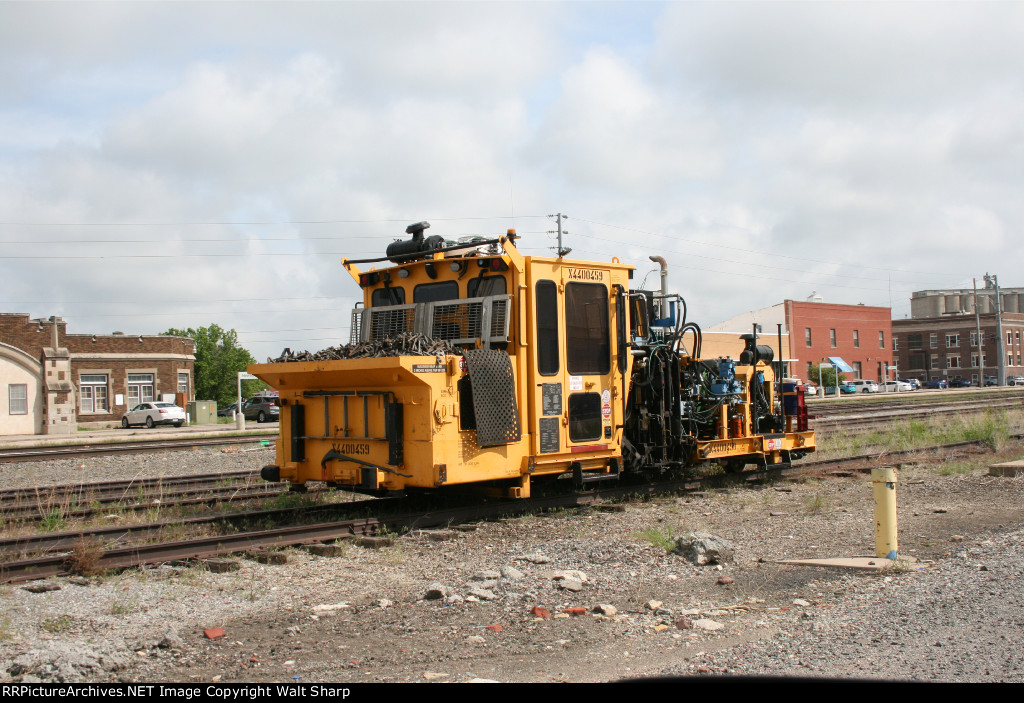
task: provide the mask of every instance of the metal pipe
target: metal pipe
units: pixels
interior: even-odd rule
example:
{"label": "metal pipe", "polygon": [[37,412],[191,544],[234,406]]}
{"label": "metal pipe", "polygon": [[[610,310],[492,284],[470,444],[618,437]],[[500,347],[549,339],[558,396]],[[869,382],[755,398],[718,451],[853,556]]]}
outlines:
{"label": "metal pipe", "polygon": [[875,509],[875,525],[876,557],[896,560],[898,553],[896,485],[897,479],[897,471],[891,467],[871,469]]}

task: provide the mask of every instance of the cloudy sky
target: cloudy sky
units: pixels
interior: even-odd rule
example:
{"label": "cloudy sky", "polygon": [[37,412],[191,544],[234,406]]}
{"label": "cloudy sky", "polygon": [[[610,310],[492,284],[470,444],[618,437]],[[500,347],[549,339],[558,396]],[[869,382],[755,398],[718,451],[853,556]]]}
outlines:
{"label": "cloudy sky", "polygon": [[565,212],[573,256],[635,263],[638,281],[654,270],[650,254],[666,256],[672,288],[687,297],[691,319],[707,326],[741,312],[818,292],[828,302],[892,306],[894,318],[908,315],[911,290],[966,286],[989,271],[1006,287],[1024,284],[1024,3],[606,3],[482,2],[94,3],[0,3],[0,311],[66,316],[70,332],[139,334],[216,323],[235,330],[259,360],[288,348],[315,350],[347,341],[349,312],[360,291],[337,263],[342,256],[376,256],[412,222],[426,219],[445,238],[519,230],[526,254],[549,254],[554,212]]}

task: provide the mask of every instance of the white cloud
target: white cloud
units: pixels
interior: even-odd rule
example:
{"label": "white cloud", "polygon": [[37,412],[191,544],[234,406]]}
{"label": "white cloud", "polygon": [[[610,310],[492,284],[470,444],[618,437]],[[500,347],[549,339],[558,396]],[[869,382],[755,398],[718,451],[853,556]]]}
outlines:
{"label": "white cloud", "polygon": [[[670,259],[670,283],[688,296],[691,319],[707,323],[816,289],[833,301],[887,304],[892,276],[898,305],[913,288],[956,285],[1004,260],[1021,260],[1024,141],[1019,4],[670,3],[666,4],[414,3],[0,3],[0,222],[87,225],[54,227],[2,225],[0,266],[10,301],[46,301],[26,312],[67,315],[77,330],[146,332],[216,323],[242,331],[259,359],[288,346],[315,349],[335,343],[358,291],[337,262],[341,255],[375,256],[412,221],[430,219],[435,233],[451,237],[517,226],[530,253],[547,253],[553,223],[528,217],[564,211],[574,256],[625,259],[647,273],[650,253]],[[167,300],[148,292],[156,280],[174,288]],[[118,258],[147,252],[165,258]],[[96,226],[132,222],[166,226]]]}

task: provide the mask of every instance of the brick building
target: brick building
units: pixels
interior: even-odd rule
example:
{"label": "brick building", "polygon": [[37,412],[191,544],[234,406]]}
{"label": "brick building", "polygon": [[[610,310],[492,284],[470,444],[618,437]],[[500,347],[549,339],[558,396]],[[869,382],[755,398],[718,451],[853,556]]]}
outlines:
{"label": "brick building", "polygon": [[67,334],[67,322],[60,318],[31,319],[25,314],[0,313],[0,392],[7,394],[6,403],[0,404],[0,434],[65,434],[75,432],[79,424],[118,421],[126,410],[142,401],[183,396],[185,401],[194,399],[194,341],[185,337],[163,336]]}
{"label": "brick building", "polygon": [[893,362],[891,309],[887,307],[825,303],[819,300],[798,301],[786,300],[779,304],[742,314],[711,327],[706,331],[733,334],[749,333],[753,324],[759,324],[765,337],[774,340],[778,330],[778,324],[782,324],[784,349],[788,346],[786,361],[789,375],[812,381],[817,380],[810,377],[810,366],[825,361],[830,357],[840,357],[854,369],[853,378],[880,380],[893,377],[885,369]]}
{"label": "brick building", "polygon": [[[1024,374],[1022,335],[1024,331],[1024,289],[1001,289],[998,313],[994,286],[977,291],[977,307],[974,289],[916,291],[911,296],[911,319],[893,321],[894,342],[901,376],[918,378],[922,380],[964,378],[980,384],[986,376],[999,376],[1001,364],[1005,378]],[[979,355],[978,326],[982,335]],[[1002,352],[1000,352],[1000,325],[1002,329]]]}

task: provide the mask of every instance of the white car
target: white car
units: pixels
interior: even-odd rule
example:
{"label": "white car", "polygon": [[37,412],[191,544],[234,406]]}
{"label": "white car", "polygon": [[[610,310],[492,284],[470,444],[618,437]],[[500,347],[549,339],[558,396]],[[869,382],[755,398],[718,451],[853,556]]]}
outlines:
{"label": "white car", "polygon": [[186,414],[184,409],[172,403],[166,402],[145,402],[139,404],[124,414],[121,421],[121,427],[127,428],[133,425],[144,425],[149,428],[159,425],[172,424],[176,427],[181,427],[186,419]]}
{"label": "white car", "polygon": [[880,391],[879,387],[877,382],[871,380],[855,379],[852,383],[855,389],[855,392],[872,393],[876,393]]}
{"label": "white car", "polygon": [[905,392],[912,391],[913,387],[910,383],[903,381],[888,380],[878,386],[882,392]]}

